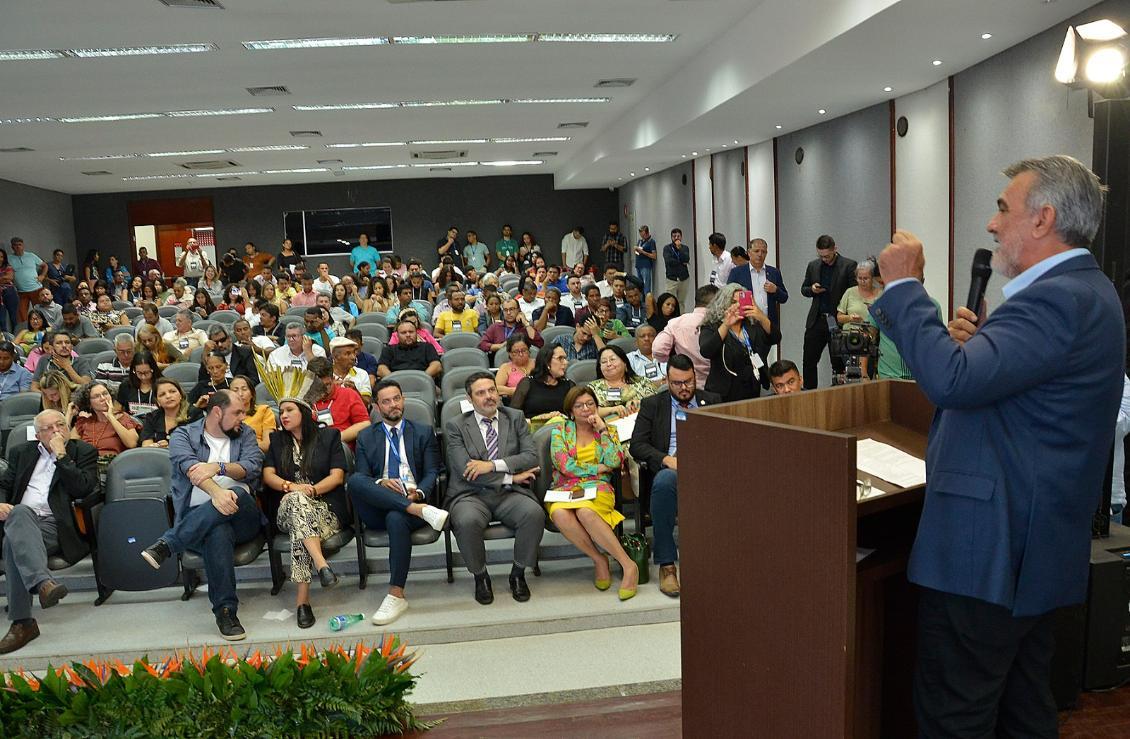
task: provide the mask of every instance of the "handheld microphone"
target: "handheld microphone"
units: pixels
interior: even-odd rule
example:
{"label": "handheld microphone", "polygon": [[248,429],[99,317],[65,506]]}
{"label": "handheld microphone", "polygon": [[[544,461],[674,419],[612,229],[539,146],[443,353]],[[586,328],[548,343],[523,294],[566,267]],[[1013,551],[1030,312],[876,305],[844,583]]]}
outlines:
{"label": "handheld microphone", "polygon": [[990,264],[992,256],[992,251],[982,248],[976,250],[971,269],[971,279],[970,288],[966,308],[975,314],[979,316],[981,306],[992,271]]}

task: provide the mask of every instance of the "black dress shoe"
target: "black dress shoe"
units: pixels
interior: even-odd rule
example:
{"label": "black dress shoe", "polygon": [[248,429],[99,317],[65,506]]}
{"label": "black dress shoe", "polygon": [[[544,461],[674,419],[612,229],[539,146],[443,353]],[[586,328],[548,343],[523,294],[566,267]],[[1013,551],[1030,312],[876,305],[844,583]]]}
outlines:
{"label": "black dress shoe", "polygon": [[488,573],[481,575],[475,575],[475,600],[484,606],[492,603],[494,598],[491,581]]}
{"label": "black dress shoe", "polygon": [[321,585],[324,588],[333,588],[338,584],[339,579],[332,569],[328,566],[321,568],[318,572]]}
{"label": "black dress shoe", "polygon": [[525,579],[524,574],[512,574],[509,578],[509,585],[514,599],[519,602],[525,602],[530,599],[531,594]]}
{"label": "black dress shoe", "polygon": [[316,620],[311,607],[309,604],[300,604],[297,609],[297,624],[299,628],[305,629],[313,626]]}

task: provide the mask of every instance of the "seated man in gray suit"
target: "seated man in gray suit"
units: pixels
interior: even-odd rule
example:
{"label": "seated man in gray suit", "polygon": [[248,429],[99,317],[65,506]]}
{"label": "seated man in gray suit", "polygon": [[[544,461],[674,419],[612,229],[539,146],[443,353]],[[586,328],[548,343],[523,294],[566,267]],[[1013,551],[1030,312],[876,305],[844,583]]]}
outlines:
{"label": "seated man in gray suit", "polygon": [[493,593],[487,568],[483,532],[492,521],[499,521],[515,531],[514,560],[508,582],[514,599],[523,603],[531,597],[524,575],[525,568],[536,564],[537,550],[544,530],[545,512],[528,485],[538,471],[536,450],[526,421],[521,412],[502,406],[493,374],[484,370],[470,375],[465,382],[465,388],[474,409],[447,423],[445,436],[449,473],[447,500],[451,526],[468,569],[475,576],[475,599],[483,605],[493,603]]}

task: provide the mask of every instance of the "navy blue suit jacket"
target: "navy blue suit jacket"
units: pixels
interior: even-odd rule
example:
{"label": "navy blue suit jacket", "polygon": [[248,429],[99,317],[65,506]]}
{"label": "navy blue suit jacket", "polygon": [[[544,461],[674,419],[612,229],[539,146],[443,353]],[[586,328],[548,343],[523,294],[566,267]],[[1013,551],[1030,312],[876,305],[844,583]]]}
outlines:
{"label": "navy blue suit jacket", "polygon": [[[433,430],[405,419],[403,427],[404,443],[408,463],[419,491],[423,493],[427,502],[438,505],[436,497],[438,476],[443,472],[443,465],[437,440]],[[361,475],[377,479],[388,477],[385,470],[387,441],[382,423],[378,422],[360,432],[357,438],[355,454],[355,475]],[[399,476],[398,470],[394,476]]]}
{"label": "navy blue suit jacket", "polygon": [[[779,326],[780,318],[779,306],[787,301],[789,296],[784,284],[783,277],[779,269],[773,266],[765,265],[766,276],[769,281],[773,282],[777,289],[776,293],[767,293],[767,314],[773,326]],[[729,274],[728,283],[741,285],[744,289],[752,291],[752,278],[751,269],[748,263],[741,267],[734,267]]]}
{"label": "navy blue suit jacket", "polygon": [[921,388],[938,409],[930,431],[927,452],[927,493],[907,575],[918,585],[1002,605],[1018,617],[1032,616],[1084,601],[1088,580],[1091,521],[1098,504],[1123,382],[1125,332],[1121,306],[1114,287],[1089,254],[1060,263],[998,307],[964,346],[952,340],[922,285],[912,281],[889,288],[869,310],[880,326],[894,341]]}

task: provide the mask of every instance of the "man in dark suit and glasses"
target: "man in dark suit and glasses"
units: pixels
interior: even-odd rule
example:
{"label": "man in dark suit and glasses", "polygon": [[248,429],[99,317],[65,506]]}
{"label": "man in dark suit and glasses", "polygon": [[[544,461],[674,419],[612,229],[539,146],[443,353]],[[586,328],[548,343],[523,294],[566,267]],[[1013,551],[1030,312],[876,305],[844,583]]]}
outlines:
{"label": "man in dark suit and glasses", "polygon": [[[809,263],[801,289],[802,295],[812,300],[806,321],[802,358],[804,385],[805,390],[816,388],[818,383],[818,368],[821,357],[830,340],[830,333],[827,316],[835,317],[837,307],[845,291],[853,284],[857,262],[838,254],[835,240],[829,235],[821,235],[816,242],[818,258]],[[845,371],[842,359],[832,358],[833,374],[840,374]]]}
{"label": "man in dark suit and glasses", "polygon": [[484,605],[493,602],[493,591],[487,568],[483,532],[492,521],[498,521],[515,531],[514,556],[509,582],[513,598],[522,603],[531,597],[524,575],[525,568],[536,565],[538,548],[544,530],[545,512],[541,501],[537,500],[528,484],[538,472],[536,451],[526,420],[521,412],[501,405],[493,374],[486,370],[469,375],[464,385],[474,409],[447,423],[445,433],[449,471],[446,506],[450,512],[451,526],[468,570],[475,576],[475,600]]}
{"label": "man in dark suit and glasses", "polygon": [[386,531],[388,535],[390,582],[388,593],[371,620],[378,625],[390,624],[409,607],[404,592],[411,559],[411,532],[428,525],[440,532],[446,524],[448,512],[438,507],[438,477],[444,470],[434,430],[403,418],[404,398],[401,387],[394,379],[379,382],[373,393],[374,404],[380,415],[380,422],[361,431],[357,438],[354,473],[349,478],[348,489],[358,516],[366,527]]}
{"label": "man in dark suit and glasses", "polygon": [[31,616],[31,593],[37,591],[41,607],[48,608],[58,603],[67,593],[66,586],[53,581],[48,570],[48,555],[61,554],[68,563],[78,562],[90,549],[76,530],[70,502],[94,493],[98,483],[96,448],[80,440],[67,440],[68,431],[65,419],[58,411],[48,410],[40,413],[33,419],[37,442],[19,444],[11,453],[8,468],[0,478],[0,519],[3,523],[3,554],[6,567],[6,588],[10,629],[0,642],[0,654],[14,652],[40,635],[37,623]]}
{"label": "man in dark suit and glasses", "polygon": [[895,343],[919,385],[938,409],[929,434],[925,501],[907,577],[921,587],[914,694],[918,731],[926,737],[1057,737],[1057,711],[1050,687],[1055,609],[1083,602],[1087,594],[1092,516],[1097,507],[1123,387],[1125,328],[1118,294],[1088,249],[1103,217],[1103,186],[1081,162],[1064,155],[1021,161],[1003,171],[1009,179],[987,228],[999,245],[993,256],[993,268],[1011,281],[1004,287],[1005,302],[983,321],[964,307],[946,327],[918,278],[924,266],[923,246],[913,234],[899,230],[878,261],[888,285],[869,312]]}
{"label": "man in dark suit and glasses", "polygon": [[633,457],[654,476],[651,490],[650,505],[654,534],[654,561],[660,568],[660,591],[671,597],[679,597],[680,591],[676,562],[678,552],[673,535],[678,509],[677,486],[677,429],[688,411],[701,406],[721,402],[720,395],[697,388],[693,361],[687,355],[675,354],[670,357],[667,368],[667,389],[642,400],[631,440],[630,450]]}

